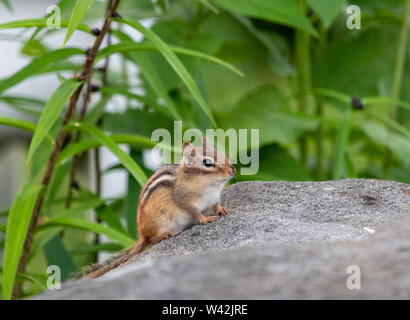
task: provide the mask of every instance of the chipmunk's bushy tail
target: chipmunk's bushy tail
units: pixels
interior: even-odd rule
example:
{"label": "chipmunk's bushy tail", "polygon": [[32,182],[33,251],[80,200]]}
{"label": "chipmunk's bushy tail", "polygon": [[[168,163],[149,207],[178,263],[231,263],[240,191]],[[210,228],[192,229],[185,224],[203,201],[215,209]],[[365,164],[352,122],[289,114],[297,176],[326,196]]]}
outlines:
{"label": "chipmunk's bushy tail", "polygon": [[83,279],[100,277],[107,272],[114,269],[120,265],[126,262],[133,256],[137,254],[142,252],[150,243],[144,238],[140,238],[136,244],[132,247],[128,249],[123,251],[120,255],[116,256],[112,259],[106,262],[102,265],[93,265],[90,269],[86,271],[85,275],[82,276]]}

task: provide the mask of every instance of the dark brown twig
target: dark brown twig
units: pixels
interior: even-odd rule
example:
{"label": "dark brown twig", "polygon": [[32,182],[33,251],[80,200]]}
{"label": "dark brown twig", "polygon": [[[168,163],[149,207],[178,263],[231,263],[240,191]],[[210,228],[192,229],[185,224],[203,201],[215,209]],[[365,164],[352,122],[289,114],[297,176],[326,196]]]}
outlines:
{"label": "dark brown twig", "polygon": [[[49,158],[44,176],[42,182],[42,190],[38,195],[35,203],[32,215],[26,237],[22,253],[20,257],[18,266],[17,273],[24,273],[27,263],[29,253],[33,239],[33,233],[34,229],[37,224],[38,219],[50,181],[54,171],[57,157],[61,149],[65,135],[64,129],[73,115],[75,111],[78,99],[83,86],[82,83],[70,98],[69,106],[65,114],[56,139],[53,149]],[[81,74],[78,78],[80,80],[87,80],[91,75],[91,71],[94,63],[95,57],[105,35],[108,31],[112,20],[112,16],[118,6],[120,0],[113,0],[105,18],[103,26],[100,32],[94,42],[93,46],[87,55],[86,60],[83,66],[83,70]],[[18,298],[20,290],[20,285],[15,281],[13,288],[12,299]]]}
{"label": "dark brown twig", "polygon": [[[68,192],[65,206],[67,209],[70,208],[73,194],[73,190],[72,186],[75,182],[75,173],[80,160],[80,155],[75,155],[73,159],[70,171],[70,175]],[[83,104],[79,119],[80,123],[83,120],[86,113],[88,104],[90,99],[91,87],[91,81],[92,77],[88,77],[86,87],[84,94],[83,92]],[[79,142],[81,138],[81,131],[77,131],[75,137],[74,142]]]}

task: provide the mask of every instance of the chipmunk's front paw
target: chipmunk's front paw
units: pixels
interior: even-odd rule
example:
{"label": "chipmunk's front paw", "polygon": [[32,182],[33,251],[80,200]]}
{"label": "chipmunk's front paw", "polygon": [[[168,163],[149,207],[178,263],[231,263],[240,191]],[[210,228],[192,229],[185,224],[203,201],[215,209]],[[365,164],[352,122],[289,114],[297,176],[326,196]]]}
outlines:
{"label": "chipmunk's front paw", "polygon": [[219,207],[217,208],[216,208],[215,212],[216,210],[216,212],[219,216],[223,216],[227,214],[228,213],[228,209],[224,207]]}
{"label": "chipmunk's front paw", "polygon": [[201,218],[199,222],[202,224],[205,224],[215,222],[217,219],[218,221],[218,216],[205,216],[201,217]]}

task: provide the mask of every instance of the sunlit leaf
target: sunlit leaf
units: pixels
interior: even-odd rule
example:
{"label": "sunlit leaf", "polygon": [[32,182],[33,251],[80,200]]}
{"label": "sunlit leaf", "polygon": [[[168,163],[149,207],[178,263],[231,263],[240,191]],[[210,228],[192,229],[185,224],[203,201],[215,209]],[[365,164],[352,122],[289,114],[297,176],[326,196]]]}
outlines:
{"label": "sunlit leaf", "polygon": [[88,11],[94,2],[96,0],[77,0],[76,4],[73,10],[67,29],[67,31],[63,45],[63,48],[75,30],[77,29],[85,15]]}
{"label": "sunlit leaf", "polygon": [[[81,154],[86,151],[90,149],[97,148],[103,145],[101,141],[97,139],[85,139],[76,143],[72,143],[63,150],[58,156],[57,163],[60,163],[69,158],[75,155]],[[128,144],[134,147],[142,149],[147,149],[155,147],[157,143],[153,141],[146,137],[136,135],[124,134],[116,134],[108,137],[113,141],[118,144]],[[164,145],[164,148],[168,148],[172,150],[171,146]]]}
{"label": "sunlit leaf", "polygon": [[37,124],[34,136],[31,142],[27,159],[27,164],[30,160],[34,153],[48,133],[60,115],[66,103],[70,97],[78,87],[83,83],[75,79],[70,79],[63,82],[52,95],[47,102],[44,108]]}
{"label": "sunlit leaf", "polygon": [[50,219],[40,226],[36,228],[36,232],[40,232],[49,228],[64,227],[68,227],[81,229],[94,232],[100,234],[104,235],[110,239],[119,243],[125,247],[132,245],[135,241],[135,240],[114,229],[100,225],[100,224],[78,218],[62,217],[62,218],[59,217],[55,218]]}
{"label": "sunlit leaf", "polygon": [[[47,27],[47,19],[45,18],[42,18],[38,19],[30,19],[18,20],[5,23],[4,24],[0,24],[0,29],[24,28],[35,27]],[[91,30],[87,25],[83,24],[78,24],[77,29],[91,34]],[[64,19],[61,19],[61,27],[64,28],[68,26],[69,21]]]}
{"label": "sunlit leaf", "polygon": [[353,115],[354,115],[353,111],[350,107],[346,108],[344,116],[339,128],[334,149],[334,165],[333,169],[332,178],[335,180],[342,178],[345,168],[345,154],[354,118]]}
{"label": "sunlit leaf", "polygon": [[[102,59],[112,54],[120,52],[126,52],[140,50],[145,51],[156,51],[160,49],[156,46],[149,43],[122,42],[122,43],[112,45],[100,50],[96,57],[97,62]],[[245,75],[239,70],[231,64],[216,57],[197,51],[176,46],[170,45],[169,44],[169,48],[175,53],[199,58],[211,61],[220,65],[221,65],[242,77]]]}
{"label": "sunlit leaf", "polygon": [[3,299],[11,299],[12,290],[16,275],[19,261],[23,248],[32,213],[37,196],[40,190],[40,187],[27,184],[22,187],[18,193],[14,201],[9,213],[7,225],[6,239],[3,264],[4,268],[3,277]]}

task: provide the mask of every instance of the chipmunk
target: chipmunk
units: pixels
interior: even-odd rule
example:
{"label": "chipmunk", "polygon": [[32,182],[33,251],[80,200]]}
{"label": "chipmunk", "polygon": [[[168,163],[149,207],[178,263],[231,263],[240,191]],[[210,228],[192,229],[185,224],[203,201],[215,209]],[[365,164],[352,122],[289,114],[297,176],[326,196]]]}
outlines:
{"label": "chipmunk", "polygon": [[[203,146],[195,147],[189,142],[183,143],[183,157],[180,164],[165,165],[153,174],[147,182],[140,193],[137,211],[137,222],[139,239],[134,246],[124,252],[117,258],[102,267],[98,267],[86,274],[83,278],[91,278],[98,277],[126,262],[133,256],[142,252],[149,244],[156,244],[165,239],[179,235],[185,228],[197,221],[202,224],[215,222],[220,215],[226,215],[228,210],[220,205],[220,197],[222,189],[228,180],[232,178],[236,171],[234,167],[226,155],[215,148],[207,138],[203,138]],[[205,216],[202,213],[212,208],[217,215]]]}

